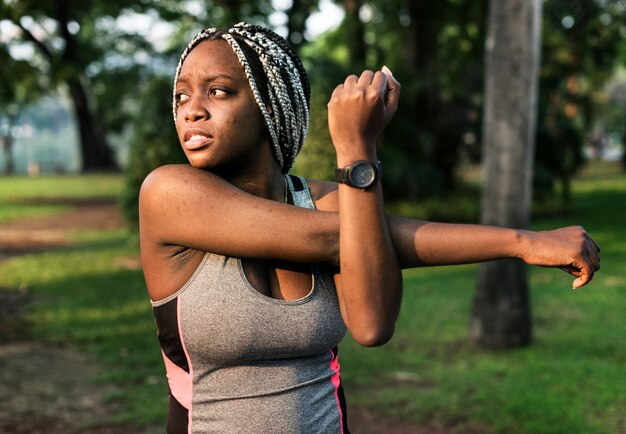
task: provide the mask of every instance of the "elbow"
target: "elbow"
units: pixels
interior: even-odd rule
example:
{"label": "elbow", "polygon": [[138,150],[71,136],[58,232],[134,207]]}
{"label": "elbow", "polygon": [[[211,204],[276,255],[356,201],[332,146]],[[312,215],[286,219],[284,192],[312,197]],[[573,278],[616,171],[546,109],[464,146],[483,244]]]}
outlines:
{"label": "elbow", "polygon": [[390,324],[392,325],[377,327],[370,327],[364,330],[355,331],[351,331],[353,339],[360,345],[367,347],[377,347],[386,344],[393,336],[395,329],[395,324]]}

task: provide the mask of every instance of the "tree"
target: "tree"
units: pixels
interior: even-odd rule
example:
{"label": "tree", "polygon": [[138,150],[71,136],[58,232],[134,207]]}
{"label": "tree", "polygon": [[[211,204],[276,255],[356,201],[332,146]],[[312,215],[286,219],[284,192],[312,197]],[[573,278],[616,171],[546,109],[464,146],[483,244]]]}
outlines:
{"label": "tree", "polygon": [[[533,150],[537,112],[538,74],[540,52],[541,0],[491,0],[489,5],[488,30],[486,45],[486,65],[484,119],[484,169],[481,220],[483,224],[522,228],[528,226],[531,200]],[[531,317],[525,264],[517,260],[503,260],[483,264],[479,269],[472,315],[472,337],[475,343],[485,347],[502,348],[527,345],[531,340]]]}
{"label": "tree", "polygon": [[318,0],[293,0],[291,7],[286,11],[287,17],[287,34],[286,38],[293,46],[296,51],[299,52],[300,48],[306,41],[305,36],[306,22],[312,12],[318,8]]}
{"label": "tree", "polygon": [[0,139],[2,143],[4,158],[3,173],[8,175],[14,173],[13,148],[14,140],[13,129],[23,108],[29,103],[34,101],[44,92],[37,78],[38,74],[26,61],[14,61],[6,50],[0,47],[0,62],[3,66],[0,70]]}
{"label": "tree", "polygon": [[124,2],[116,2],[111,6],[107,6],[107,2],[89,2],[90,9],[82,2],[75,0],[55,0],[51,2],[27,1],[3,4],[2,16],[12,22],[20,31],[19,41],[31,43],[39,56],[30,60],[47,74],[52,87],[63,82],[67,87],[78,123],[83,170],[109,169],[117,166],[111,149],[108,145],[104,126],[95,107],[95,102],[90,97],[90,91],[86,69],[103,54],[95,41],[94,22],[97,16],[119,12],[125,6]]}

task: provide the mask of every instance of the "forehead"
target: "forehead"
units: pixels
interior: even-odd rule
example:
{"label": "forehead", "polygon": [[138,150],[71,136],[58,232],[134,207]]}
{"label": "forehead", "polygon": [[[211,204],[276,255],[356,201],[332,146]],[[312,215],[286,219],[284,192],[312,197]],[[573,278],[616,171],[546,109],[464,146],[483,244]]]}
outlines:
{"label": "forehead", "polygon": [[236,55],[230,45],[225,41],[221,39],[215,40],[208,40],[200,42],[189,54],[183,63],[180,73],[180,78],[198,75],[212,75],[217,73],[230,75],[234,79],[246,79],[243,69]]}

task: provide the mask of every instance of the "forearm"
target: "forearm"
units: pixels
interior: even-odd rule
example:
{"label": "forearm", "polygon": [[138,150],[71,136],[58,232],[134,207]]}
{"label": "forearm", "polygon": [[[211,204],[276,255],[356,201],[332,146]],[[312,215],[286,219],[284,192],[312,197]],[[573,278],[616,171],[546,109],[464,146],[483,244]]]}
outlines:
{"label": "forearm", "polygon": [[[401,301],[402,279],[387,221],[383,208],[382,186],[378,183],[365,191],[344,185],[339,185],[339,230],[341,282],[339,295],[345,320],[355,340],[364,345],[379,345],[389,340],[393,332]],[[346,165],[349,159],[338,158],[338,165]]]}
{"label": "forearm", "polygon": [[527,240],[523,231],[507,228],[467,224],[455,224],[437,223],[390,216],[388,219],[397,258],[402,268],[410,268],[423,266],[452,265],[474,263],[504,258],[521,257],[527,248]]}

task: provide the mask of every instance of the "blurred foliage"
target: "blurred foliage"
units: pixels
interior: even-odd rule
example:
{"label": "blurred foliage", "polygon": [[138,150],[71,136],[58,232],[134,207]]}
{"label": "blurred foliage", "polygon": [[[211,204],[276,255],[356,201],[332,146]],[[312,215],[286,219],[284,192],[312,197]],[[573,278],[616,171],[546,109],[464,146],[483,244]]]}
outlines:
{"label": "blurred foliage", "polygon": [[[16,47],[35,46],[34,55],[27,59],[30,66],[41,71],[37,79],[51,88],[61,86],[74,76],[84,86],[92,113],[106,135],[126,131],[145,107],[160,110],[141,101],[143,87],[155,77],[172,76],[176,60],[188,40],[202,27],[223,25],[242,20],[280,28],[300,53],[309,72],[313,90],[310,127],[307,141],[295,170],[314,178],[332,178],[334,154],[327,129],[325,105],[334,87],[350,74],[387,65],[403,85],[399,111],[381,139],[379,154],[384,163],[384,186],[388,200],[416,201],[451,194],[457,187],[457,170],[460,164],[481,161],[482,102],[487,1],[445,0],[438,2],[412,2],[405,0],[334,0],[346,12],[342,25],[309,42],[304,26],[309,15],[319,9],[319,0],[295,0],[278,13],[270,0],[257,1],[193,0],[121,0],[81,2],[77,0],[56,0],[48,2],[26,1],[4,1],[0,9],[0,19],[21,28],[13,39],[2,38],[0,44],[7,54]],[[605,85],[615,72],[616,64],[626,64],[626,0],[545,0],[535,187],[537,197],[551,202],[559,192],[566,202],[570,178],[583,162],[582,151],[590,131],[600,128],[622,128],[624,116],[623,100],[615,100]],[[145,23],[165,26],[167,37],[156,43]],[[146,148],[157,142],[149,134],[141,141],[141,130],[133,132],[133,143],[142,142]],[[137,158],[132,156],[129,171],[141,180],[147,166],[135,170]],[[19,74],[9,81],[17,86],[29,74]],[[161,141],[165,143],[170,132],[163,128]],[[136,188],[140,184],[135,179],[128,188]],[[2,95],[3,105],[13,97]],[[28,32],[40,41],[33,43]]]}
{"label": "blurred foliage", "polygon": [[123,212],[128,221],[134,224],[138,224],[138,200],[141,184],[147,175],[155,168],[165,164],[186,162],[185,154],[179,144],[175,129],[171,121],[171,80],[167,77],[154,77],[145,87],[141,95],[139,108],[133,120],[134,134],[130,144],[130,153],[128,166],[126,172],[126,187],[121,199]]}
{"label": "blurred foliage", "polygon": [[[560,0],[544,1],[543,45],[536,154],[535,177],[535,193],[539,200],[552,201],[557,191],[561,191],[561,199],[566,203],[570,201],[571,178],[584,162],[583,147],[587,141],[605,139],[592,136],[596,124],[605,122],[598,117],[603,114],[602,106],[606,105],[602,97],[603,86],[616,72],[616,67],[626,46],[626,27],[624,21],[626,14],[626,1]],[[621,110],[624,117],[624,105]],[[626,60],[623,56],[621,62]]]}

